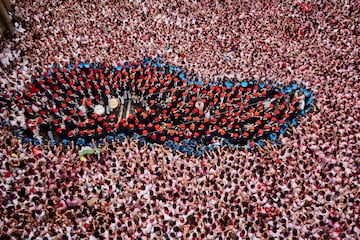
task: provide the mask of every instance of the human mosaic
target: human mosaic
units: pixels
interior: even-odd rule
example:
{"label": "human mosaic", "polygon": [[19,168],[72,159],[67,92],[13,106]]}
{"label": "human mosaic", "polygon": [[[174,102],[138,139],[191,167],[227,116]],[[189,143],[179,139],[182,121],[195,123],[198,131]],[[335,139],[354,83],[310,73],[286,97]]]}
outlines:
{"label": "human mosaic", "polygon": [[[275,142],[280,134],[285,134],[288,124],[297,126],[297,119],[306,114],[313,100],[311,92],[295,83],[283,88],[253,80],[224,79],[218,80],[200,80],[179,68],[161,60],[161,56],[153,59],[147,58],[114,66],[107,64],[92,64],[79,62],[62,67],[55,64],[50,68],[34,75],[28,89],[14,94],[15,101],[8,99],[8,105],[15,104],[15,115],[22,115],[27,127],[18,133],[26,141],[33,141],[38,144],[45,140],[66,145],[73,141],[82,146],[91,143],[93,139],[97,141],[112,141],[116,138],[131,137],[153,143],[163,144],[184,152],[200,152],[210,145],[217,143],[253,147],[268,139]],[[127,109],[129,100],[133,104]]]}

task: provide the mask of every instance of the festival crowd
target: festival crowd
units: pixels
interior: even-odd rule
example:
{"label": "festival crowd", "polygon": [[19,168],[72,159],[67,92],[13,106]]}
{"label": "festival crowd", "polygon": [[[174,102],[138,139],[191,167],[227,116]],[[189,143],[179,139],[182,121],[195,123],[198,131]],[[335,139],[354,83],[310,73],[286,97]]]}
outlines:
{"label": "festival crowd", "polygon": [[[64,67],[54,66],[40,76],[36,73],[28,89],[13,94],[4,100],[10,110],[9,118],[11,127],[23,141],[34,141],[35,145],[42,144],[44,132],[53,145],[57,142],[65,145],[72,141],[82,145],[91,143],[92,138],[97,141],[113,141],[115,137],[125,137],[142,138],[147,141],[164,144],[191,154],[202,145],[214,144],[216,136],[228,144],[255,146],[255,142],[260,145],[268,138],[275,141],[279,134],[284,134],[289,123],[295,125],[300,114],[304,117],[312,102],[311,92],[294,84],[283,89],[254,81],[238,81],[229,79],[221,81],[203,82],[184,74],[182,70],[163,63],[159,56],[156,60],[150,59],[128,63],[111,68],[107,63],[94,65],[83,63],[78,63]],[[128,101],[126,114],[123,114],[126,99]],[[134,114],[131,114],[131,104],[133,104]],[[194,147],[186,146],[190,141]],[[55,137],[61,140],[56,142]]]}
{"label": "festival crowd", "polygon": [[[262,1],[48,1],[16,1],[11,15],[20,35],[3,37],[0,47],[1,112],[0,163],[0,236],[5,238],[46,239],[272,239],[356,239],[360,237],[359,210],[360,125],[359,78],[359,3],[334,1],[321,3]],[[206,145],[218,138],[229,139],[230,145],[214,144],[197,155],[166,144],[170,137],[173,144],[191,138]],[[124,120],[107,105],[112,96],[118,96],[120,106],[130,99],[134,102],[134,112]],[[106,107],[104,116],[93,111],[98,104]],[[83,156],[84,147],[88,142],[95,151]],[[137,132],[138,137],[117,137],[120,132],[130,136]],[[232,144],[251,145],[239,149]],[[310,99],[310,90],[317,102]]]}

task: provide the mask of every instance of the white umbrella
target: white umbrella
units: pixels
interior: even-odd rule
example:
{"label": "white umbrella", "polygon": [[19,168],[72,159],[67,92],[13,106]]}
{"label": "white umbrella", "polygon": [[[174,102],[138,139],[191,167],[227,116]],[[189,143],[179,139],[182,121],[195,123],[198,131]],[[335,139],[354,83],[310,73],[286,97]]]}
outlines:
{"label": "white umbrella", "polygon": [[96,105],[94,109],[95,113],[97,113],[99,115],[103,115],[105,112],[105,108],[101,105]]}

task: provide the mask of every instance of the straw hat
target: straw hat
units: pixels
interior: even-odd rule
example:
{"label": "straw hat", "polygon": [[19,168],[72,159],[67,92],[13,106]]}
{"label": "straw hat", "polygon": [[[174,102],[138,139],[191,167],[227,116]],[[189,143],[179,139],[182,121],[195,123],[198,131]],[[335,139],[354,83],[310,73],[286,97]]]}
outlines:
{"label": "straw hat", "polygon": [[109,101],[109,107],[113,109],[117,107],[118,107],[119,103],[119,100],[115,98],[111,98]]}

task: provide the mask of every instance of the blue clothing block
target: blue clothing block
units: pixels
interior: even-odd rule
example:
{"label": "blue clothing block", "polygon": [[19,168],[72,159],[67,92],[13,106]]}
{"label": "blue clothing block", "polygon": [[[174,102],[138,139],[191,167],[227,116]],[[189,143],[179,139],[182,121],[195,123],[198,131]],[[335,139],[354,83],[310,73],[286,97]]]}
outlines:
{"label": "blue clothing block", "polygon": [[81,138],[78,139],[76,144],[81,146],[85,144],[85,139]]}
{"label": "blue clothing block", "polygon": [[281,135],[284,135],[286,133],[286,129],[282,128],[281,128],[279,132],[280,132]]}
{"label": "blue clothing block", "polygon": [[196,152],[196,157],[201,157],[203,155],[203,151],[200,150]]}
{"label": "blue clothing block", "polygon": [[118,133],[118,138],[125,138],[125,134],[124,133],[120,133],[119,135]]}
{"label": "blue clothing block", "polygon": [[197,142],[196,141],[192,141],[190,144],[191,147],[196,147],[197,146]]}
{"label": "blue clothing block", "polygon": [[292,88],[290,87],[285,87],[285,92],[288,93],[292,91]]}
{"label": "blue clothing block", "polygon": [[134,135],[132,138],[133,140],[137,140],[141,138],[142,137],[138,134]]}
{"label": "blue clothing block", "polygon": [[212,144],[210,144],[209,146],[208,144],[208,149],[211,151],[215,150],[214,149]]}
{"label": "blue clothing block", "polygon": [[247,87],[248,86],[248,82],[242,82],[241,85],[243,87]]}
{"label": "blue clothing block", "polygon": [[37,139],[34,139],[34,145],[37,146],[41,145],[42,141],[41,143],[41,140]]}
{"label": "blue clothing block", "polygon": [[304,94],[308,97],[312,96],[311,95],[311,92],[307,90],[304,90]]}
{"label": "blue clothing block", "polygon": [[230,89],[231,88],[235,85],[234,84],[229,82],[225,82],[225,84],[226,88]]}
{"label": "blue clothing block", "polygon": [[140,146],[144,146],[146,143],[146,141],[144,140],[140,140],[139,143]]}
{"label": "blue clothing block", "polygon": [[165,143],[166,146],[172,146],[173,143],[171,142],[173,141],[167,140]]}
{"label": "blue clothing block", "polygon": [[276,140],[278,136],[276,134],[272,133],[269,135],[270,140],[275,141]]}

